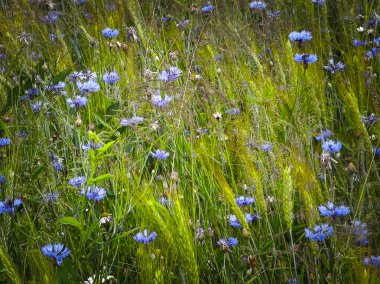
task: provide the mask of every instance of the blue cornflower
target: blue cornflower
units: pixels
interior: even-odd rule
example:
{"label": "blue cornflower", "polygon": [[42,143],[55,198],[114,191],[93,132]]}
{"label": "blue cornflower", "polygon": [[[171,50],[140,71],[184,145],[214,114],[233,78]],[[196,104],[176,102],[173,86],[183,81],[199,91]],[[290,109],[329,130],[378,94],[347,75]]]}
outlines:
{"label": "blue cornflower", "polygon": [[119,31],[116,29],[113,30],[113,29],[106,27],[108,28],[103,29],[102,32],[103,36],[109,39],[111,39],[115,37],[119,34]]}
{"label": "blue cornflower", "polygon": [[27,94],[29,99],[31,99],[35,98],[38,94],[39,90],[36,88],[31,88],[27,90]]}
{"label": "blue cornflower", "polygon": [[304,31],[299,32],[295,31],[292,32],[288,35],[289,41],[293,42],[294,41],[298,42],[300,44],[304,42],[309,41],[312,39],[311,33],[308,31],[302,30]]}
{"label": "blue cornflower", "polygon": [[151,152],[148,154],[152,157],[160,160],[164,160],[170,156],[170,153],[163,150],[157,149],[155,153]]}
{"label": "blue cornflower", "polygon": [[[239,221],[235,215],[230,214],[229,217],[228,221],[232,227],[237,228],[242,228],[242,226]],[[246,222],[249,223],[254,222],[252,221],[260,220],[258,219],[262,218],[257,215],[248,213],[245,213]]]}
{"label": "blue cornflower", "polygon": [[333,218],[337,216],[338,217],[342,217],[347,215],[351,212],[350,211],[349,207],[345,206],[336,206],[331,202],[327,202],[326,206],[324,205],[322,205],[318,206],[318,209],[322,217],[329,217]]}
{"label": "blue cornflower", "polygon": [[245,215],[247,223],[250,223],[258,220],[262,218],[261,217],[255,214],[245,213]]}
{"label": "blue cornflower", "polygon": [[22,95],[21,94],[20,99],[22,102],[30,100],[30,98],[26,95]]}
{"label": "blue cornflower", "polygon": [[[366,52],[366,57],[369,59],[373,59],[371,58],[376,57],[377,54],[375,54],[371,51],[373,50],[369,51]],[[375,49],[377,52],[376,48]]]}
{"label": "blue cornflower", "polygon": [[209,3],[208,3],[202,7],[201,10],[202,12],[207,13],[212,12],[214,10],[214,6]]}
{"label": "blue cornflower", "polygon": [[364,124],[372,126],[370,125],[372,125],[376,122],[380,121],[380,119],[376,117],[377,116],[373,113],[372,113],[367,117],[366,118],[363,114],[362,117],[362,122],[363,120]]}
{"label": "blue cornflower", "polygon": [[24,130],[19,131],[15,132],[15,136],[19,138],[24,138],[29,134]]}
{"label": "blue cornflower", "polygon": [[90,68],[85,71],[80,71],[80,76],[78,77],[82,80],[91,80],[95,81],[97,79],[97,75],[96,72],[92,72],[92,71]]}
{"label": "blue cornflower", "polygon": [[34,51],[32,51],[29,56],[32,60],[36,62],[37,61],[42,57],[41,53],[38,53]]}
{"label": "blue cornflower", "polygon": [[324,217],[334,217],[335,213],[334,208],[334,204],[332,202],[328,202],[326,206],[322,205],[318,206],[318,210],[319,210],[321,216]]}
{"label": "blue cornflower", "polygon": [[0,186],[5,185],[6,185],[6,177],[4,175],[0,174]]}
{"label": "blue cornflower", "polygon": [[307,54],[300,54],[296,53],[294,57],[294,60],[299,63],[303,63],[304,70],[305,69],[307,69],[308,65],[308,64],[316,62],[318,58],[317,59],[317,55]]}
{"label": "blue cornflower", "polygon": [[126,118],[122,118],[120,123],[121,123],[122,126],[132,126],[137,125],[143,123],[144,119],[143,117],[138,117],[134,116],[134,117],[128,119]]}
{"label": "blue cornflower", "polygon": [[12,139],[8,138],[4,137],[6,138],[0,138],[0,147],[6,146],[10,145],[11,140]]}
{"label": "blue cornflower", "polygon": [[267,153],[271,151],[273,149],[273,145],[269,143],[265,143],[261,145],[260,148],[261,150]]}
{"label": "blue cornflower", "polygon": [[49,155],[51,163],[51,164],[54,169],[58,171],[62,171],[64,168],[63,163],[63,159],[53,154],[51,154]]}
{"label": "blue cornflower", "polygon": [[246,196],[240,196],[236,198],[236,204],[239,206],[245,206],[253,204],[255,201],[254,197]]}
{"label": "blue cornflower", "polygon": [[322,144],[322,148],[325,152],[334,153],[339,153],[342,148],[342,143],[339,141],[327,140]]}
{"label": "blue cornflower", "polygon": [[232,115],[236,115],[240,114],[240,109],[238,108],[234,108],[226,110],[226,114]]}
{"label": "blue cornflower", "polygon": [[339,206],[335,207],[335,216],[342,217],[347,215],[351,212],[350,211],[349,207],[341,205],[342,206]]}
{"label": "blue cornflower", "polygon": [[324,4],[324,0],[313,0],[310,2],[315,3],[319,6],[322,6]]}
{"label": "blue cornflower", "polygon": [[367,245],[368,243],[368,234],[367,225],[366,223],[362,223],[360,220],[356,220],[353,222],[353,226],[355,237],[355,243],[359,245]]}
{"label": "blue cornflower", "polygon": [[[206,128],[199,127],[196,131],[198,133],[202,136],[209,132],[210,131]],[[195,137],[199,138],[200,136],[198,135]]]}
{"label": "blue cornflower", "polygon": [[82,15],[87,19],[88,19],[92,20],[94,17],[91,13],[87,12]]}
{"label": "blue cornflower", "polygon": [[58,193],[48,193],[43,196],[43,200],[46,202],[50,204],[52,204],[59,198],[60,194]]}
{"label": "blue cornflower", "polygon": [[70,81],[77,80],[90,80],[94,81],[97,79],[97,75],[96,73],[91,71],[91,69],[86,70],[88,71],[75,71],[68,76],[68,77]]}
{"label": "blue cornflower", "polygon": [[13,201],[10,199],[6,199],[2,202],[0,202],[0,214],[6,213],[7,214],[13,214],[16,208],[22,205],[22,203],[23,203],[21,199],[14,199]]}
{"label": "blue cornflower", "polygon": [[31,108],[34,113],[39,112],[42,108],[42,101],[38,101],[34,104],[31,104]]}
{"label": "blue cornflower", "polygon": [[115,71],[107,73],[106,72],[103,76],[103,80],[104,82],[109,84],[112,85],[116,83],[120,80],[120,78],[117,72]]}
{"label": "blue cornflower", "polygon": [[160,204],[168,208],[172,206],[174,204],[173,200],[172,200],[166,196],[162,196],[158,201]]}
{"label": "blue cornflower", "polygon": [[312,229],[314,230],[305,229],[305,234],[306,238],[308,238],[312,241],[324,241],[328,236],[332,236],[333,232],[333,227],[328,225],[329,224],[319,224],[321,225],[317,225]]}
{"label": "blue cornflower", "polygon": [[205,231],[204,229],[200,227],[201,228],[197,228],[196,230],[195,239],[197,241],[203,240],[205,237]]}
{"label": "blue cornflower", "polygon": [[373,148],[374,155],[379,156],[380,154],[380,148],[376,148],[375,146],[371,147]]}
{"label": "blue cornflower", "polygon": [[102,147],[102,144],[93,142],[90,142],[81,146],[82,150],[86,152],[90,149],[91,149],[93,150],[98,149]]}
{"label": "blue cornflower", "polygon": [[77,176],[75,177],[74,177],[69,180],[69,184],[72,186],[76,187],[80,187],[85,184],[86,180],[87,180],[85,176]]}
{"label": "blue cornflower", "polygon": [[41,251],[44,255],[49,257],[55,260],[57,265],[59,266],[62,264],[63,260],[63,258],[67,257],[71,252],[69,249],[62,244],[58,243],[59,244],[48,244],[42,247],[41,250]]}
{"label": "blue cornflower", "polygon": [[81,79],[80,77],[82,72],[82,71],[76,71],[72,72],[69,76],[68,74],[68,77],[70,81],[70,82],[74,80]]}
{"label": "blue cornflower", "polygon": [[157,107],[159,108],[163,108],[169,104],[172,100],[172,97],[171,97],[166,94],[164,94],[164,99],[161,95],[160,91],[158,90],[157,89],[156,94],[152,94],[151,99],[152,104]]}
{"label": "blue cornflower", "polygon": [[88,190],[83,189],[81,190],[81,194],[84,195],[86,195],[86,198],[92,200],[96,201],[100,201],[106,197],[106,190],[103,188],[96,186],[91,186],[86,189]]}
{"label": "blue cornflower", "polygon": [[229,237],[230,238],[226,239],[223,238],[218,241],[217,244],[224,252],[228,251],[230,246],[237,246],[238,244],[238,240],[237,238]]}
{"label": "blue cornflower", "polygon": [[216,61],[221,61],[223,59],[223,55],[219,54],[215,56],[214,59]]}
{"label": "blue cornflower", "polygon": [[173,82],[177,79],[182,75],[182,71],[177,67],[173,67],[173,66],[166,70],[161,71],[161,72],[158,77],[159,80],[167,82]]}
{"label": "blue cornflower", "polygon": [[377,13],[373,12],[370,16],[370,18],[368,22],[368,26],[371,27],[376,27],[380,22],[380,17]]}
{"label": "blue cornflower", "polygon": [[55,11],[52,11],[48,13],[43,19],[44,22],[48,24],[50,24],[54,23],[58,20],[59,14],[59,13]]}
{"label": "blue cornflower", "polygon": [[229,215],[229,217],[228,221],[232,227],[237,228],[242,228],[241,224],[240,223],[235,215]]}
{"label": "blue cornflower", "polygon": [[249,4],[249,8],[252,9],[261,10],[265,10],[267,6],[267,4],[265,2],[261,1],[254,1],[250,3]]}
{"label": "blue cornflower", "polygon": [[27,90],[27,94],[30,96],[34,96],[38,94],[38,88],[31,88]]}
{"label": "blue cornflower", "polygon": [[178,27],[183,27],[187,26],[190,22],[190,20],[186,19],[185,20],[181,20],[175,25]]}
{"label": "blue cornflower", "polygon": [[360,40],[354,39],[353,42],[353,44],[355,47],[364,46],[368,43],[367,42],[366,40]]}
{"label": "blue cornflower", "polygon": [[73,0],[75,4],[82,4],[86,3],[87,0]]}
{"label": "blue cornflower", "polygon": [[281,12],[278,10],[272,10],[274,11],[269,11],[267,12],[267,16],[272,19],[278,18],[280,16]]}
{"label": "blue cornflower", "polygon": [[331,136],[332,135],[332,131],[327,129],[325,129],[321,131],[321,135],[320,135],[314,138],[318,141],[318,142],[323,141],[327,138]]}
{"label": "blue cornflower", "polygon": [[371,266],[375,268],[376,268],[380,267],[380,256],[372,256],[369,258],[364,258],[363,263],[366,266]]}
{"label": "blue cornflower", "polygon": [[152,233],[148,235],[148,232],[146,228],[143,232],[144,233],[140,232],[138,233],[132,238],[136,241],[146,245],[150,243],[151,242],[156,239],[157,235],[157,233],[156,232],[152,232]]}
{"label": "blue cornflower", "polygon": [[96,81],[90,80],[86,82],[83,82],[77,81],[76,84],[80,92],[85,93],[97,92],[100,90],[100,86]]}
{"label": "blue cornflower", "polygon": [[237,238],[229,237],[227,240],[227,244],[230,246],[237,246],[238,242],[238,239]]}
{"label": "blue cornflower", "polygon": [[76,96],[74,99],[68,98],[66,101],[68,105],[72,108],[79,108],[85,106],[87,102],[87,98],[85,97],[80,96]]}
{"label": "blue cornflower", "polygon": [[380,48],[373,47],[372,49],[371,47],[371,50],[366,52],[366,57],[369,59],[373,59],[371,58],[377,57],[378,53],[379,55],[380,49]]}
{"label": "blue cornflower", "polygon": [[22,95],[20,96],[20,100],[24,102],[25,101],[32,100],[36,97],[35,95],[31,95],[27,94],[28,95]]}
{"label": "blue cornflower", "polygon": [[161,19],[161,21],[165,24],[172,20],[172,17],[168,16],[163,16]]}
{"label": "blue cornflower", "polygon": [[64,91],[64,89],[66,86],[67,85],[63,82],[58,82],[57,84],[53,85],[52,84],[49,88],[48,86],[48,90],[54,92],[59,93],[63,95],[67,94],[66,93],[66,91]]}
{"label": "blue cornflower", "polygon": [[333,74],[337,72],[342,71],[345,69],[345,65],[341,62],[340,61],[335,64],[334,65],[334,60],[335,59],[331,58],[329,60],[329,65],[323,67],[324,69],[330,71],[332,75]]}

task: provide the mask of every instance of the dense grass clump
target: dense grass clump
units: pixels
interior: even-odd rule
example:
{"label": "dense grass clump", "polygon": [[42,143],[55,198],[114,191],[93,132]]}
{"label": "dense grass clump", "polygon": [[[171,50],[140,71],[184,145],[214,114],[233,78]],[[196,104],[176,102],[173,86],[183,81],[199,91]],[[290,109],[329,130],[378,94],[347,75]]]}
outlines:
{"label": "dense grass clump", "polygon": [[377,1],[294,0],[290,1],[179,1],[2,0],[0,14],[0,283],[352,283],[379,283],[380,253],[379,99],[380,5]]}

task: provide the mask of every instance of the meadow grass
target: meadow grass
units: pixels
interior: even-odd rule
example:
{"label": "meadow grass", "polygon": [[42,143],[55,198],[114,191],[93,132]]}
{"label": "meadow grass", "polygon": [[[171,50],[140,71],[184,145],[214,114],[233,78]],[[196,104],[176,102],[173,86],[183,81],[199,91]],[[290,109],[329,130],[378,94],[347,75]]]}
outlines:
{"label": "meadow grass", "polygon": [[[0,138],[10,138],[10,143],[0,139],[0,283],[379,283],[380,259],[367,260],[379,254],[379,125],[376,119],[379,105],[378,54],[380,50],[380,5],[375,1],[325,1],[322,5],[302,0],[267,1],[266,9],[250,9],[248,1],[213,1],[211,12],[202,11],[207,3],[187,0],[167,1],[74,1],[2,0],[0,14]],[[319,224],[328,224],[333,230],[317,242],[309,236],[308,230]],[[303,30],[311,32],[311,40],[298,44],[290,41],[289,33]],[[315,63],[296,63],[295,53],[318,55]],[[160,72],[176,66],[182,73],[165,82]],[[322,205],[330,201],[337,207],[330,217],[324,216]],[[341,70],[327,71],[330,57],[346,66]],[[95,80],[100,90],[86,91],[79,84]],[[112,85],[102,75],[115,70],[120,78]],[[71,108],[67,100],[78,96],[88,100]],[[42,248],[50,244],[64,244],[62,249],[48,253]],[[247,205],[239,205],[238,196],[253,197],[254,203]],[[118,30],[117,36],[103,36],[106,27]],[[333,136],[316,139],[326,129],[331,130]],[[71,178],[84,176],[86,181],[75,185]],[[105,196],[100,192],[90,195],[95,186],[106,190]],[[353,39],[368,41],[364,46],[354,46]],[[349,214],[340,213],[338,206],[348,206]],[[143,117],[142,121],[122,121],[133,117]],[[358,231],[357,220],[366,224]],[[338,143],[326,148],[329,139]],[[230,237],[236,238],[239,243],[228,242]],[[251,222],[246,213],[258,218]],[[372,122],[365,120],[373,113]],[[165,94],[172,98],[165,102]]]}

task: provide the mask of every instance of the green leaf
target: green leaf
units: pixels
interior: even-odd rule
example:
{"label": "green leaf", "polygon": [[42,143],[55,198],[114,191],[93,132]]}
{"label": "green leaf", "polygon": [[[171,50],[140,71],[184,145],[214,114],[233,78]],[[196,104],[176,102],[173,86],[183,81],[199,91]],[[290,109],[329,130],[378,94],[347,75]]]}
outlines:
{"label": "green leaf", "polygon": [[131,236],[130,235],[138,230],[138,228],[134,228],[130,230],[121,234],[120,234],[116,237],[113,239],[115,240],[127,237]]}
{"label": "green leaf", "polygon": [[73,226],[79,229],[80,230],[82,229],[82,225],[80,224],[78,220],[73,217],[68,216],[66,217],[61,218],[58,222],[64,225],[68,225]]}
{"label": "green leaf", "polygon": [[104,174],[100,176],[97,176],[99,177],[89,179],[88,183],[91,184],[99,182],[113,178],[114,176],[110,174]]}
{"label": "green leaf", "polygon": [[86,242],[88,241],[92,233],[98,228],[99,224],[96,222],[94,222],[91,226],[87,227],[85,231],[84,229],[81,233],[80,240],[80,245],[81,247],[85,247]]}
{"label": "green leaf", "polygon": [[90,130],[88,133],[91,140],[93,140],[99,143],[100,141],[100,140],[96,133]]}
{"label": "green leaf", "polygon": [[71,73],[71,70],[65,70],[61,72],[56,75],[52,80],[53,84],[56,84],[60,82],[60,81],[64,81],[67,76]]}
{"label": "green leaf", "polygon": [[43,167],[42,165],[40,166],[32,173],[31,178],[31,179],[35,179],[42,171]]}
{"label": "green leaf", "polygon": [[93,111],[93,116],[98,120],[99,120],[101,124],[97,124],[98,127],[101,128],[103,126],[107,128],[109,129],[107,130],[114,131],[114,130],[100,115],[94,112]]}
{"label": "green leaf", "polygon": [[116,102],[112,103],[108,108],[107,106],[106,113],[107,119],[105,120],[108,120],[108,118],[113,117],[116,115],[119,110],[120,110],[121,106],[119,102]]}
{"label": "green leaf", "polygon": [[116,141],[112,141],[110,142],[109,142],[102,147],[98,149],[97,150],[98,153],[103,153],[109,149]]}

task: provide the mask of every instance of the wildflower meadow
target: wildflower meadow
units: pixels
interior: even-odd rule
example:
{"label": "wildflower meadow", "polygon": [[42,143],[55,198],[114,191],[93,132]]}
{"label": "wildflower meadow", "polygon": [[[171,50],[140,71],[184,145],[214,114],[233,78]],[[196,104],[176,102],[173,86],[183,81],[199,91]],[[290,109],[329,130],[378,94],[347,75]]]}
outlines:
{"label": "wildflower meadow", "polygon": [[380,80],[380,2],[376,0],[279,0],[254,1],[236,0],[195,1],[185,0],[0,0],[0,283],[30,284],[79,283],[380,283]]}

